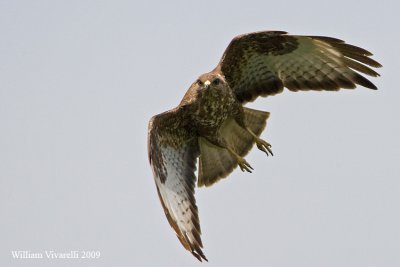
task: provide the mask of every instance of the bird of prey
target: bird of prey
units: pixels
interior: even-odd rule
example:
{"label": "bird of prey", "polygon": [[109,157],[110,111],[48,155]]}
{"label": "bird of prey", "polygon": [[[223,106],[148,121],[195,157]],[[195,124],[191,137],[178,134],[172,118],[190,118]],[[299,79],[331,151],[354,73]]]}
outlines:
{"label": "bird of prey", "polygon": [[270,113],[243,107],[245,103],[253,101],[259,96],[271,96],[282,92],[285,87],[291,91],[318,90],[336,91],[342,88],[351,89],[359,85],[372,89],[377,89],[375,85],[359,73],[375,77],[380,75],[370,67],[382,67],[378,62],[369,57],[373,54],[362,48],[348,44],[339,39],[321,36],[304,36],[290,35],[282,31],[262,31],[237,36],[229,44],[215,69],[200,76],[191,85],[178,106],[170,110],[152,117],[148,127],[148,153],[159,197],[166,216],[182,245],[200,261],[207,259],[203,252],[198,212],[194,195],[196,179],[196,165],[198,160],[197,187],[210,186],[229,175],[238,165],[242,171],[250,172],[254,168],[243,158],[255,144],[262,151],[272,155],[271,145],[259,137],[265,126]]}

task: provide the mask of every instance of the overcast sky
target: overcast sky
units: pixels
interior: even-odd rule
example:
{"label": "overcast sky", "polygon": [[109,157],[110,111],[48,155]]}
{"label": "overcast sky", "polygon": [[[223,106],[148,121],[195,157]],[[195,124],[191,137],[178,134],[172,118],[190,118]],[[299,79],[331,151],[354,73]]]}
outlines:
{"label": "overcast sky", "polygon": [[[262,30],[284,30],[293,34],[333,36],[372,51],[375,59],[382,63],[381,77],[371,79],[380,89],[376,91],[361,88],[333,93],[324,92],[286,93],[252,102],[250,107],[272,112],[263,138],[272,144],[275,157],[267,157],[255,148],[245,159],[256,169],[252,174],[236,171],[213,187],[196,191],[205,253],[210,261],[202,266],[293,266],[297,267],[344,266],[400,266],[400,187],[399,64],[398,4],[393,1],[223,1],[180,2],[166,1],[139,3],[132,1],[0,1],[0,266],[200,266],[196,259],[184,250],[167,222],[158,199],[147,157],[147,123],[150,117],[176,106],[191,83],[201,74],[214,68],[231,39],[238,34]],[[33,253],[81,251],[101,251],[100,259],[13,259],[12,250],[27,250]]]}

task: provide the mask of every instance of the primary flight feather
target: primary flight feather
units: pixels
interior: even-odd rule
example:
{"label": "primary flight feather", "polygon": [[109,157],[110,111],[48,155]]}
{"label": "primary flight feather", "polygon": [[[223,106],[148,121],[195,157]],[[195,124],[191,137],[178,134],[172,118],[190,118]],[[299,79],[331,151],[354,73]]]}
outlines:
{"label": "primary flight feather", "polygon": [[370,58],[372,54],[366,50],[335,38],[319,36],[301,36],[289,35],[281,31],[265,31],[246,34],[235,37],[230,43],[216,68],[210,72],[202,75],[192,84],[184,96],[178,107],[155,116],[149,121],[148,140],[148,153],[159,197],[167,219],[183,246],[199,260],[207,260],[202,250],[201,232],[194,192],[196,177],[195,173],[197,160],[199,168],[197,180],[197,186],[210,186],[222,178],[227,177],[238,165],[242,171],[251,172],[252,168],[243,157],[250,151],[254,144],[267,155],[272,153],[270,144],[259,137],[265,126],[270,113],[243,107],[246,102],[253,101],[259,96],[268,96],[278,94],[286,88],[291,91],[308,90],[320,90],[335,91],[342,88],[351,89],[359,85],[372,89],[378,88],[360,73],[375,77],[380,75],[371,68],[381,66],[378,62]]}

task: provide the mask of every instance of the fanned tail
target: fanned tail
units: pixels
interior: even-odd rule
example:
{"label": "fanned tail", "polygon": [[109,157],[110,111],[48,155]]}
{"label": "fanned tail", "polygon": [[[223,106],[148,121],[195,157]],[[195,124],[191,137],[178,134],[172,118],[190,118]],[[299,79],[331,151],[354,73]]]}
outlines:
{"label": "fanned tail", "polygon": [[[199,141],[200,152],[199,165],[198,186],[210,186],[231,173],[238,165],[235,158],[225,149],[212,144],[204,138],[200,136]],[[247,130],[242,127],[233,119],[229,119],[221,126],[221,134],[230,146],[243,158],[252,148],[255,142],[254,138]],[[260,111],[244,107],[245,125],[254,133],[259,136],[266,127],[266,122],[269,116],[269,112]]]}

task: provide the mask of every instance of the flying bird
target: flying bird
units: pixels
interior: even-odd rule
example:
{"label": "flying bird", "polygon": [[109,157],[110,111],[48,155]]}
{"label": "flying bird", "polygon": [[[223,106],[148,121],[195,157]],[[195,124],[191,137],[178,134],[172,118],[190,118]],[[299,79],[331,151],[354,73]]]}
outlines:
{"label": "flying bird", "polygon": [[[372,54],[365,49],[348,44],[339,39],[329,37],[289,35],[282,31],[262,31],[237,36],[229,44],[215,69],[202,75],[192,83],[178,106],[170,110],[152,117],[148,127],[148,154],[159,198],[169,223],[174,230],[183,247],[189,251],[200,261],[207,259],[202,250],[201,230],[194,192],[196,181],[198,187],[209,186],[229,175],[238,165],[242,171],[252,172],[253,168],[244,158],[254,145],[268,155],[272,155],[271,145],[259,136],[265,128],[269,113],[244,107],[247,102],[253,101],[259,96],[267,97],[280,93],[286,88],[291,91],[319,90],[336,91],[342,88],[351,89],[359,85],[374,90],[378,88],[360,73],[375,77],[380,75],[370,67],[382,67],[378,62],[370,58]],[[197,180],[195,172],[198,160],[198,168]]]}

